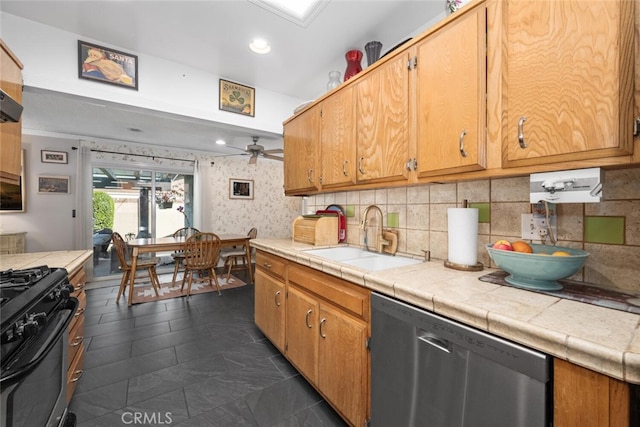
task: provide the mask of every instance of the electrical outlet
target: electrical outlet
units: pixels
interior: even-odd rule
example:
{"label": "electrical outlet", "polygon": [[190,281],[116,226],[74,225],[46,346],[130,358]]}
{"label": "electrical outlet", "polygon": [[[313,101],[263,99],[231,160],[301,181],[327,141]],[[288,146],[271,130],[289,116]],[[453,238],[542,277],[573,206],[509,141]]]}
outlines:
{"label": "electrical outlet", "polygon": [[[534,216],[534,214],[522,214],[521,219],[521,235],[522,239],[540,241],[547,238],[549,233],[546,218]],[[557,236],[557,231],[554,223],[551,223],[551,229],[555,236]]]}

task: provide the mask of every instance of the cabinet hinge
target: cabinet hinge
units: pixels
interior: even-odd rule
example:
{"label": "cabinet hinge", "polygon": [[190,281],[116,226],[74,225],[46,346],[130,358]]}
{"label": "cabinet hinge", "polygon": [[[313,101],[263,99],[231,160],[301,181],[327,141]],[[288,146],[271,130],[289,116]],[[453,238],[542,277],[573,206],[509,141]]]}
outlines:
{"label": "cabinet hinge", "polygon": [[407,66],[408,70],[411,70],[416,68],[417,66],[417,57],[411,57],[407,62]]}
{"label": "cabinet hinge", "polygon": [[365,341],[365,348],[370,351],[371,349],[371,337],[367,337],[367,339]]}
{"label": "cabinet hinge", "polygon": [[635,137],[636,137],[640,136],[640,116],[639,116],[634,120],[633,135]]}

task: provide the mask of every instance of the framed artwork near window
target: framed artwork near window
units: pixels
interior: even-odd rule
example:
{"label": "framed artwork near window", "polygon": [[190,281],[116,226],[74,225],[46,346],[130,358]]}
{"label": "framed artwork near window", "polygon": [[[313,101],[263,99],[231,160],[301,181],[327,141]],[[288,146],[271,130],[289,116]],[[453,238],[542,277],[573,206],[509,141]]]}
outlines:
{"label": "framed artwork near window", "polygon": [[67,176],[38,176],[38,193],[43,194],[54,194],[65,193],[65,194],[70,192],[70,178]]}
{"label": "framed artwork near window", "polygon": [[237,179],[231,178],[229,181],[229,199],[254,199],[254,180],[249,180]]}
{"label": "framed artwork near window", "polygon": [[221,79],[219,81],[219,108],[220,110],[232,112],[253,117],[255,116],[255,89],[241,84]]}
{"label": "framed artwork near window", "polygon": [[67,152],[54,151],[46,150],[41,150],[41,163],[57,163],[68,164],[68,156]]}
{"label": "framed artwork near window", "polygon": [[16,186],[15,184],[0,183],[0,213],[17,213],[26,212],[26,202],[25,167],[24,163],[25,153],[24,148],[21,153],[21,172],[19,182]]}
{"label": "framed artwork near window", "polygon": [[78,72],[79,78],[92,80],[115,85],[136,90],[138,90],[138,56],[78,40]]}

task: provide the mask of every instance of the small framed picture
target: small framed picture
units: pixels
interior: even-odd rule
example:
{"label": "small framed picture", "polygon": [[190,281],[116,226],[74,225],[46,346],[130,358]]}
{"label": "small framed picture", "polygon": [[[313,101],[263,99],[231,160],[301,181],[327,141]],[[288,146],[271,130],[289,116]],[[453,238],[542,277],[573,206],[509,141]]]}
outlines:
{"label": "small framed picture", "polygon": [[65,193],[65,194],[70,192],[70,178],[67,176],[38,176],[38,193],[45,194],[54,194]]}
{"label": "small framed picture", "polygon": [[46,150],[41,150],[41,163],[55,163],[68,164],[68,157],[67,152],[52,151]]}
{"label": "small framed picture", "polygon": [[254,199],[254,180],[246,180],[230,178],[229,183],[229,199]]}
{"label": "small framed picture", "polygon": [[255,89],[250,87],[229,81],[221,79],[219,81],[219,110],[227,111],[249,116],[254,117],[255,113]]}
{"label": "small framed picture", "polygon": [[138,56],[78,40],[78,72],[79,78],[92,80],[115,85],[136,90],[138,90]]}

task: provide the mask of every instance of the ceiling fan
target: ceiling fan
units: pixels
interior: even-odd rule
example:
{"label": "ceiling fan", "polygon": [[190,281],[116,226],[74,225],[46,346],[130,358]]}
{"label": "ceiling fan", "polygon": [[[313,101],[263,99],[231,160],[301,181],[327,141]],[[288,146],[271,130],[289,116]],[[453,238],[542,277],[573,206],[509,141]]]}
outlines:
{"label": "ceiling fan", "polygon": [[249,164],[255,164],[259,156],[274,160],[283,161],[283,157],[275,156],[273,154],[283,153],[283,149],[275,149],[265,150],[263,146],[257,144],[259,137],[257,136],[252,136],[253,144],[247,145],[245,149],[246,153],[250,154]]}

